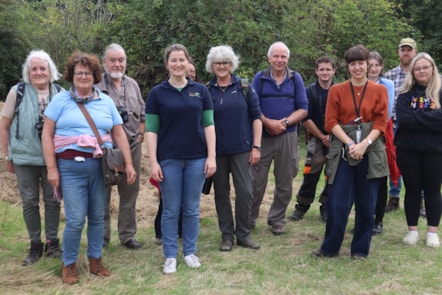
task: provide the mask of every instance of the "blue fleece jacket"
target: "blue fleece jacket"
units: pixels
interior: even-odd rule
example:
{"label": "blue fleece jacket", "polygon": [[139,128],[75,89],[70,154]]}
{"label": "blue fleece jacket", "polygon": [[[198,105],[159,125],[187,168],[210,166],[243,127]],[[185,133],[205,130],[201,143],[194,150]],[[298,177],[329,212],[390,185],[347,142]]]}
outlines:
{"label": "blue fleece jacket", "polygon": [[[287,75],[284,81],[278,86],[270,74],[270,68],[259,72],[254,76],[253,87],[256,91],[260,102],[261,111],[268,119],[281,119],[289,116],[290,114],[299,109],[308,110],[308,102],[303,80],[301,76],[298,72],[287,69]],[[286,132],[292,132],[296,131],[296,124],[287,128]],[[263,136],[266,137],[271,136],[263,129]]]}
{"label": "blue fleece jacket", "polygon": [[209,84],[209,90],[213,98],[214,110],[214,116],[216,135],[216,155],[227,155],[246,152],[251,150],[253,143],[253,131],[252,124],[254,120],[261,118],[261,113],[257,96],[254,89],[249,86],[248,90],[244,90],[239,77],[232,75],[231,83],[225,90],[216,85],[216,78],[212,79]]}

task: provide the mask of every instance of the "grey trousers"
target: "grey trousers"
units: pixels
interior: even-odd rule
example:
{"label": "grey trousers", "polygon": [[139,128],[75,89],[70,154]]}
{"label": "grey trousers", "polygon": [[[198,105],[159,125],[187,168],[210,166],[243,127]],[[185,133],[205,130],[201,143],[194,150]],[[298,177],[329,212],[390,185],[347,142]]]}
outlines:
{"label": "grey trousers", "polygon": [[[215,202],[218,219],[219,228],[222,234],[222,239],[233,241],[235,234],[238,241],[245,241],[249,239],[250,232],[249,219],[253,196],[252,193],[252,176],[249,161],[250,152],[236,154],[216,157],[217,167],[217,171],[213,177],[214,185]],[[232,175],[232,179],[235,191],[235,223],[233,216],[230,195],[230,174]]]}
{"label": "grey trousers", "polygon": [[[126,178],[127,177],[123,176],[121,182],[118,186],[119,203],[118,222],[118,230],[120,243],[123,244],[130,240],[135,238],[137,229],[136,218],[136,203],[139,191],[140,184],[141,164],[141,144],[136,144],[131,146],[131,152],[134,168],[137,174],[136,181],[132,184],[128,186]],[[112,187],[107,187],[107,200],[105,208],[104,225],[104,233],[103,242],[106,246],[109,242],[111,237],[110,218],[110,202]]]}
{"label": "grey trousers", "polygon": [[47,182],[47,171],[46,166],[14,165],[19,192],[22,200],[24,222],[25,222],[31,242],[41,242],[41,220],[39,204],[40,198],[40,187],[41,185],[43,195],[45,222],[45,231],[46,239],[54,239],[58,238],[58,234],[60,215],[60,203],[54,199],[54,194],[53,187]]}
{"label": "grey trousers", "polygon": [[259,209],[265,194],[267,185],[270,168],[273,161],[273,172],[275,181],[274,196],[267,218],[268,225],[284,225],[287,207],[291,201],[292,195],[292,182],[298,171],[299,156],[297,134],[296,132],[290,132],[274,137],[262,137],[262,144],[261,159],[257,165],[252,168],[253,174],[253,201],[249,224],[254,227],[255,222],[259,215]]}

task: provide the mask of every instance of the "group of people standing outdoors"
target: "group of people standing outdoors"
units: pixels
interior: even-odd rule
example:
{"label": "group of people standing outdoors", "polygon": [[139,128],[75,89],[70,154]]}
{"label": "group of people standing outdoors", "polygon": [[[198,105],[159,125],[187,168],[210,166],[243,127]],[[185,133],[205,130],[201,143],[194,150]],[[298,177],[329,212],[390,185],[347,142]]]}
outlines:
{"label": "group of people standing outdoors", "polygon": [[[196,250],[199,230],[201,188],[206,179],[212,178],[221,239],[219,251],[231,251],[234,245],[256,250],[262,246],[251,237],[265,193],[272,164],[275,183],[273,199],[266,220],[274,236],[284,234],[288,206],[292,198],[293,180],[299,172],[298,125],[305,126],[307,147],[303,181],[297,194],[295,209],[287,218],[293,221],[301,220],[314,202],[317,186],[324,169],[325,183],[319,200],[321,219],[326,223],[324,239],[320,248],[312,253],[319,258],[339,256],[350,212],[354,204],[355,220],[350,256],[355,259],[365,259],[369,254],[372,235],[382,233],[384,214],[399,207],[397,202],[400,170],[405,186],[404,204],[408,230],[403,243],[415,245],[419,238],[417,229],[422,197],[425,204],[428,227],[426,245],[439,248],[438,227],[441,215],[442,147],[442,124],[440,79],[436,65],[430,55],[417,52],[416,41],[407,37],[399,43],[400,65],[383,77],[383,60],[380,54],[361,45],[350,47],[344,54],[349,79],[338,84],[333,79],[336,69],[334,59],[325,56],[317,59],[315,65],[317,81],[305,87],[301,74],[289,68],[290,50],[283,42],[274,42],[267,51],[268,68],[256,73],[252,83],[234,74],[239,65],[239,56],[227,45],[211,47],[204,68],[214,77],[206,84],[198,83],[194,64],[185,46],[176,43],[165,48],[164,63],[169,76],[150,90],[146,101],[142,97],[137,82],[126,75],[126,53],[119,44],[111,44],[105,50],[101,66],[96,55],[75,51],[67,61],[64,78],[71,86],[66,91],[54,82],[61,76],[48,54],[41,50],[31,51],[23,67],[23,82],[11,88],[1,113],[0,132],[7,171],[16,173],[23,206],[23,214],[31,242],[30,251],[22,265],[34,264],[43,256],[62,258],[62,281],[70,285],[79,281],[76,265],[82,232],[87,218],[89,272],[101,276],[109,276],[110,272],[102,263],[102,249],[110,243],[110,208],[111,187],[106,187],[100,166],[101,149],[116,145],[122,150],[126,173],[117,188],[119,199],[118,231],[120,243],[129,249],[138,249],[143,246],[136,238],[136,202],[140,184],[142,142],[147,144],[152,183],[158,186],[161,199],[160,226],[164,260],[163,273],[176,273],[180,237],[184,261],[189,268],[202,266]],[[39,185],[44,189],[46,245],[41,240],[41,225],[39,209]],[[61,198],[65,209],[66,221],[61,248],[58,236]],[[104,142],[101,147],[84,112],[89,112]],[[230,178],[234,189],[234,210],[232,210]],[[390,200],[387,205],[389,175],[390,177]]]}

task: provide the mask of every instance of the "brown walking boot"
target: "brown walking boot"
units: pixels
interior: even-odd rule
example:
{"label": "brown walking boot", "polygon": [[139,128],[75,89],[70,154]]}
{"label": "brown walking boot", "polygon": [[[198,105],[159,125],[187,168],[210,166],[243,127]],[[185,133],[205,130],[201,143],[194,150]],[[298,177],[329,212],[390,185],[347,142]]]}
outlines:
{"label": "brown walking boot", "polygon": [[385,213],[388,213],[399,209],[400,208],[399,203],[399,198],[390,196],[388,203],[385,209]]}
{"label": "brown walking boot", "polygon": [[102,265],[101,257],[99,258],[89,258],[89,262],[90,272],[93,274],[100,276],[109,276],[110,274],[110,272]]}
{"label": "brown walking boot", "polygon": [[77,274],[76,265],[75,263],[65,266],[62,262],[62,282],[68,284],[74,284],[79,282],[79,279]]}

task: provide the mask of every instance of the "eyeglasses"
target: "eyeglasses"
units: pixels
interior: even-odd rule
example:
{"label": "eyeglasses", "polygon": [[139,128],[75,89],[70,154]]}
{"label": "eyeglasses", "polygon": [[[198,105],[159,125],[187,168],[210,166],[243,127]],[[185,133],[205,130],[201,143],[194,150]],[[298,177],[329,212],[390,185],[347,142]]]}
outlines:
{"label": "eyeglasses", "polygon": [[415,72],[420,72],[421,70],[426,71],[430,69],[431,68],[433,67],[431,66],[424,66],[422,67],[417,67],[412,70]]}
{"label": "eyeglasses", "polygon": [[92,73],[90,72],[75,72],[74,75],[78,77],[84,77],[82,76],[88,77],[92,76]]}
{"label": "eyeglasses", "polygon": [[231,64],[231,62],[224,61],[222,62],[214,62],[213,64],[217,66],[222,66],[220,65],[226,66]]}

